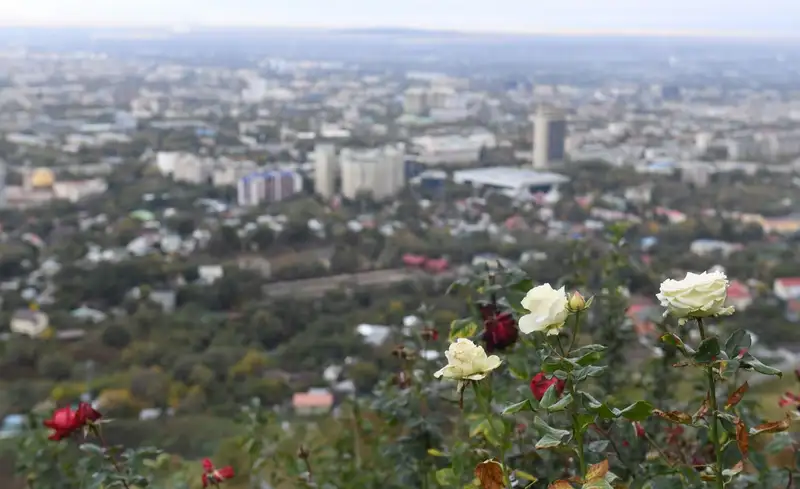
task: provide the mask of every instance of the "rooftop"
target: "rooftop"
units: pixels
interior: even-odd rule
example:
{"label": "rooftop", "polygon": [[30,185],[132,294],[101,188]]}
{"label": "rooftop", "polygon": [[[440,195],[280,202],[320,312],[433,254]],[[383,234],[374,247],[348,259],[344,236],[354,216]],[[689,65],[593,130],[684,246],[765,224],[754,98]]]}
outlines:
{"label": "rooftop", "polygon": [[569,181],[567,177],[556,173],[548,172],[541,172],[522,168],[506,167],[487,167],[482,168],[463,170],[454,172],[453,179],[457,182],[471,182],[475,184],[489,185],[498,187],[520,189],[526,186],[551,185],[562,183]]}

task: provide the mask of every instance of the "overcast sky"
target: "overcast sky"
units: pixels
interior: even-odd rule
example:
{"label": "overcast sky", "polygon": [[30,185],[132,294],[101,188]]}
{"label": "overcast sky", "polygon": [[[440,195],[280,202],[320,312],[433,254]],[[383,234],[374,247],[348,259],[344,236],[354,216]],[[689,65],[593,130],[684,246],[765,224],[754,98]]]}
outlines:
{"label": "overcast sky", "polygon": [[151,24],[166,25],[182,24],[355,27],[412,27],[442,29],[501,31],[682,31],[773,33],[800,35],[800,0],[0,0],[0,25],[36,24],[131,25]]}

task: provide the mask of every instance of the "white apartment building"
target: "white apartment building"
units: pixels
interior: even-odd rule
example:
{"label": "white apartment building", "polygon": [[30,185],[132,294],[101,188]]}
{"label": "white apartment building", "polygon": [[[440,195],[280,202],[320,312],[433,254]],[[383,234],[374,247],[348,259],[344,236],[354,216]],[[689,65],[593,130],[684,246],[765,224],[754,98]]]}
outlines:
{"label": "white apartment building", "polygon": [[262,171],[252,173],[240,179],[237,184],[237,201],[240,206],[256,206],[260,204],[280,201],[302,192],[302,177],[297,173],[293,171],[275,170],[277,171]]}
{"label": "white apartment building", "polygon": [[315,147],[313,157],[315,172],[315,193],[327,199],[333,197],[336,191],[335,184],[338,171],[338,163],[335,146],[328,144],[320,144]]}
{"label": "white apartment building", "polygon": [[412,139],[418,154],[418,161],[423,164],[428,165],[463,166],[479,161],[482,148],[494,148],[497,144],[495,136],[488,132],[477,132],[467,136],[456,135],[438,136],[423,136]]}
{"label": "white apartment building", "polygon": [[376,200],[382,200],[394,196],[405,186],[405,148],[403,144],[399,144],[392,146],[386,146],[382,148],[366,150],[343,149],[340,154],[342,181],[342,194],[345,198],[353,200],[360,194],[367,194]]}

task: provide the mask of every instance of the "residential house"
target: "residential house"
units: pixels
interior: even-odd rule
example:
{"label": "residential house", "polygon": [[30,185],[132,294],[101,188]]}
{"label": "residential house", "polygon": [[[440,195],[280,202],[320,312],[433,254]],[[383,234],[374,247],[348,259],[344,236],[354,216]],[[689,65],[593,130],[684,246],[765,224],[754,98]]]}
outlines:
{"label": "residential house", "polygon": [[334,395],[326,389],[309,389],[309,392],[299,393],[295,393],[292,398],[292,406],[296,414],[300,416],[307,416],[322,415],[330,412],[334,404]]}
{"label": "residential house", "polygon": [[23,430],[27,420],[27,416],[18,414],[12,414],[5,417],[0,425],[0,439],[7,439],[19,435]]}
{"label": "residential house", "polygon": [[78,308],[71,311],[70,314],[73,317],[79,320],[87,322],[98,323],[104,321],[108,316],[103,312],[86,306],[82,306]]}
{"label": "residential house", "polygon": [[391,333],[391,329],[389,326],[365,324],[361,324],[356,327],[356,332],[361,335],[365,343],[375,346],[380,346],[387,340]]}
{"label": "residential house", "polygon": [[732,253],[740,250],[744,247],[741,244],[725,242],[726,241],[703,239],[699,239],[692,242],[690,246],[690,251],[695,254],[700,256],[704,256],[718,253],[726,257]]}
{"label": "residential house", "polygon": [[241,269],[253,271],[257,273],[266,279],[270,279],[272,272],[272,267],[270,261],[264,257],[257,255],[244,255],[237,258],[237,264]]}
{"label": "residential house", "polygon": [[32,337],[36,337],[45,332],[49,325],[49,316],[44,312],[25,309],[20,309],[15,312],[12,317],[10,323],[10,330],[14,333],[25,335]]}
{"label": "residential house", "polygon": [[800,277],[787,277],[775,279],[773,286],[773,292],[775,296],[782,300],[787,301],[794,299],[800,298]]}
{"label": "residential house", "polygon": [[163,290],[152,290],[148,296],[148,300],[160,306],[165,313],[170,313],[174,311],[176,307],[177,293],[173,290],[165,289]]}
{"label": "residential house", "polygon": [[727,298],[726,305],[733,306],[738,311],[742,311],[748,308],[753,303],[753,297],[748,286],[738,280],[734,280],[730,284],[727,290]]}
{"label": "residential house", "polygon": [[204,284],[210,285],[220,279],[224,276],[224,271],[222,265],[206,265],[200,266],[198,268],[199,281]]}

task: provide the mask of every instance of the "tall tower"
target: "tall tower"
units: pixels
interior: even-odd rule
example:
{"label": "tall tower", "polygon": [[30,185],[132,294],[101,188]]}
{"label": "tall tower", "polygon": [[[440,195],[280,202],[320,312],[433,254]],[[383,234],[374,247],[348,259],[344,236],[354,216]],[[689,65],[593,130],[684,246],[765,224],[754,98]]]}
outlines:
{"label": "tall tower", "polygon": [[338,164],[335,146],[331,144],[320,144],[315,147],[314,152],[315,180],[314,184],[315,192],[327,200],[335,195],[335,185],[338,168]]}
{"label": "tall tower", "polygon": [[539,169],[547,169],[550,163],[563,161],[565,156],[565,143],[567,131],[565,115],[561,112],[553,109],[540,107],[536,115],[534,123],[533,152],[533,167]]}

